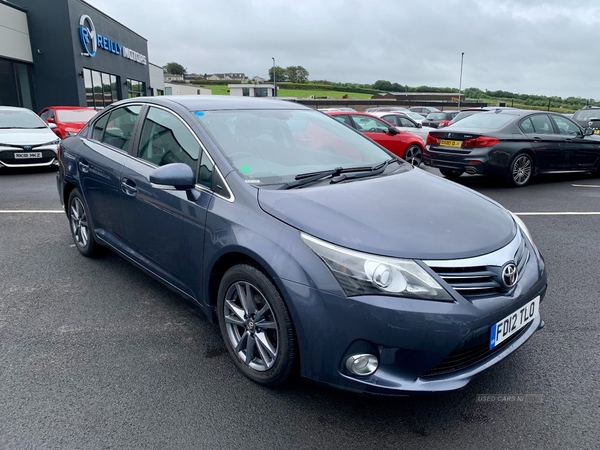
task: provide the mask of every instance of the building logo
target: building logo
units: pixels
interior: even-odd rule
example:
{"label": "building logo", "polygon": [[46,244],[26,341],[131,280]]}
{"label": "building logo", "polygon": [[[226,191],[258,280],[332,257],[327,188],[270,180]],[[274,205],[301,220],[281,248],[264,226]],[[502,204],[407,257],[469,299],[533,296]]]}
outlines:
{"label": "building logo", "polygon": [[96,53],[97,49],[97,45],[96,32],[95,27],[91,19],[88,15],[81,15],[79,23],[79,34],[82,47],[84,51],[81,53],[83,57],[84,56],[94,57]]}

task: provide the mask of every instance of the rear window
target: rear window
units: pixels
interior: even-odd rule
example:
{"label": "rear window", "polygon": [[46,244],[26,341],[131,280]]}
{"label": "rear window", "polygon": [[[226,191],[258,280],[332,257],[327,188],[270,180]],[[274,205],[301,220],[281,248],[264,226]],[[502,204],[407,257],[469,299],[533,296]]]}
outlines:
{"label": "rear window", "polygon": [[588,110],[582,110],[575,113],[573,117],[574,120],[587,121],[591,119],[600,119],[600,109],[590,109]]}
{"label": "rear window", "polygon": [[430,120],[444,120],[446,119],[446,115],[447,114],[439,112],[441,113],[430,113],[427,115],[427,119]]}
{"label": "rear window", "polygon": [[498,129],[517,118],[513,115],[490,112],[482,113],[474,114],[461,120],[456,126],[463,128],[492,129]]}

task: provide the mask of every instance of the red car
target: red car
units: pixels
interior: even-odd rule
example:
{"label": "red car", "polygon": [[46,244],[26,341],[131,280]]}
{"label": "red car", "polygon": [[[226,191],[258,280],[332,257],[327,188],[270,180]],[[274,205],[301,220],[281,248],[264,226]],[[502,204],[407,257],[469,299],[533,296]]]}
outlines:
{"label": "red car", "polygon": [[49,106],[42,110],[38,115],[47,123],[53,123],[57,126],[53,130],[59,137],[63,139],[69,136],[77,134],[83,127],[97,112],[94,108],[89,107],[69,106]]}
{"label": "red car", "polygon": [[325,113],[341,122],[361,132],[396,155],[411,163],[415,166],[419,166],[423,158],[423,150],[424,144],[422,139],[414,134],[397,130],[394,126],[383,120],[370,114],[357,112],[350,113],[342,111],[329,111]]}

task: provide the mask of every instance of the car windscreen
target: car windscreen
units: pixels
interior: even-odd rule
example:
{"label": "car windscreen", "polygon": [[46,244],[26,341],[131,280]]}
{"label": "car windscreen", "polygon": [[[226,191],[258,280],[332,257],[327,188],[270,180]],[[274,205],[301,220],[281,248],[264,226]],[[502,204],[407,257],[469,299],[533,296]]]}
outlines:
{"label": "car windscreen", "polygon": [[23,129],[46,128],[45,123],[33,112],[23,109],[24,110],[16,109],[7,109],[5,110],[0,110],[0,129],[9,129],[14,128],[19,129]]}
{"label": "car windscreen", "polygon": [[78,109],[76,110],[57,110],[57,114],[59,122],[64,122],[85,123],[95,116],[96,111],[91,109]]}
{"label": "car windscreen", "polygon": [[470,128],[485,129],[499,129],[511,121],[515,120],[516,116],[512,115],[492,112],[486,112],[474,114],[461,120],[457,123],[453,123],[450,127]]}
{"label": "car windscreen", "polygon": [[235,169],[247,182],[257,186],[269,184],[284,183],[294,180],[296,175],[340,168],[345,169],[376,165],[390,159],[391,155],[353,129],[326,115],[312,110],[223,110],[221,111],[196,111],[195,115],[207,130]]}

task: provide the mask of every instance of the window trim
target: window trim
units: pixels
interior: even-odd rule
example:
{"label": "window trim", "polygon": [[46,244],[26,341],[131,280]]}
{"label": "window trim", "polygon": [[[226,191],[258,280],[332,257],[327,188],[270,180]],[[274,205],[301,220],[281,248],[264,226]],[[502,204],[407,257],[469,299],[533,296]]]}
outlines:
{"label": "window trim", "polygon": [[[94,128],[96,123],[106,116],[110,119],[110,114],[114,111],[123,107],[135,106],[139,105],[142,108],[135,122],[132,134],[133,147],[137,150],[138,144],[138,130],[140,117],[143,115],[145,118],[144,109],[145,104],[141,102],[134,102],[132,103],[122,104],[111,108],[107,111],[99,116],[91,125],[86,138],[104,146],[109,149],[129,156],[133,156],[131,153],[110,145],[103,141],[92,138]],[[102,134],[103,139],[106,128],[105,128]]]}

